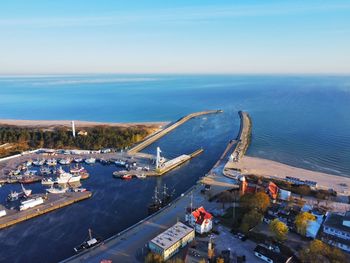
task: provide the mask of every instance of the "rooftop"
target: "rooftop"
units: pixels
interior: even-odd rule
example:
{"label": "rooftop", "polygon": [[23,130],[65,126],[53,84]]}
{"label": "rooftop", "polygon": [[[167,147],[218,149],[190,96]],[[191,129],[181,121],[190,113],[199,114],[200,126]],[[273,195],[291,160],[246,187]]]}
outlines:
{"label": "rooftop", "polygon": [[329,213],[329,214],[325,220],[324,225],[324,226],[334,228],[350,233],[350,227],[346,226],[343,225],[343,220],[347,217],[339,214],[333,213]]}
{"label": "rooftop", "polygon": [[202,224],[204,220],[210,220],[212,219],[212,215],[203,208],[205,207],[199,207],[199,208],[192,212],[192,214],[196,220],[196,223],[201,225]]}
{"label": "rooftop", "polygon": [[151,242],[164,249],[165,250],[167,249],[184,237],[186,236],[193,231],[194,231],[194,229],[180,222],[177,222],[177,223],[151,240]]}
{"label": "rooftop", "polygon": [[254,252],[256,252],[267,257],[272,260],[273,260],[274,263],[283,263],[288,262],[289,257],[281,253],[277,253],[261,245],[257,245],[255,249],[254,248]]}

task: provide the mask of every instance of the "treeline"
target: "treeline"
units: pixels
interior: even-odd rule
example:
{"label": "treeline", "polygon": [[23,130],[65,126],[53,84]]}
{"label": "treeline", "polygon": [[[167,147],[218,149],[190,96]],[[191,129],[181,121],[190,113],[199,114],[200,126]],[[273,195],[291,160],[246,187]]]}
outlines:
{"label": "treeline", "polygon": [[87,133],[86,137],[77,135],[74,139],[72,133],[68,128],[56,128],[51,130],[47,130],[36,128],[30,128],[7,126],[2,126],[0,129],[0,144],[5,143],[14,143],[23,147],[24,148],[64,148],[87,149],[97,150],[103,148],[114,148],[121,149],[129,146],[145,138],[150,132],[148,128],[143,126],[136,126],[127,128],[121,127],[98,126],[84,129]]}

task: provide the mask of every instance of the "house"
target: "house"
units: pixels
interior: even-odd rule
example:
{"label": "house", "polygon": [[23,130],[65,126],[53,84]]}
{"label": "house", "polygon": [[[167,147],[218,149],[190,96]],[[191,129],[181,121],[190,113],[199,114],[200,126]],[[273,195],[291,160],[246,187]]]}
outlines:
{"label": "house", "polygon": [[256,256],[265,262],[274,263],[285,263],[292,262],[292,256],[287,256],[283,254],[265,246],[261,244],[258,244],[254,250],[255,257]]}
{"label": "house", "polygon": [[337,247],[345,251],[350,252],[350,210],[343,215],[335,213],[328,213],[328,214],[323,224],[323,233],[321,239],[329,244]]}
{"label": "house", "polygon": [[186,220],[188,224],[195,228],[195,231],[200,234],[206,233],[212,230],[212,223],[213,217],[210,213],[205,210],[204,207],[199,207],[193,211],[189,210],[186,216]]}
{"label": "house", "polygon": [[177,223],[151,240],[149,241],[148,246],[150,250],[154,253],[161,255],[162,259],[165,261],[171,257],[178,252],[180,248],[185,247],[189,243],[195,238],[195,233],[194,229],[178,221]]}

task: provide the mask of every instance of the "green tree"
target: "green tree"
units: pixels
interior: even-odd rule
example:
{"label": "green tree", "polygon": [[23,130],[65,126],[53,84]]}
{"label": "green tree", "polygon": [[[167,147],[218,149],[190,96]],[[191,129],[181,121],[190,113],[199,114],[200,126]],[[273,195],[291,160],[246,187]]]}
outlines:
{"label": "green tree", "polygon": [[303,213],[298,214],[295,219],[294,224],[295,222],[296,228],[298,233],[305,236],[306,234],[306,230],[308,226],[310,220],[311,221],[315,221],[315,216],[310,213],[306,212],[301,212]]}
{"label": "green tree", "polygon": [[255,209],[252,210],[244,215],[242,221],[240,228],[242,232],[247,233],[250,229],[254,227],[261,222],[263,215],[260,213]]}
{"label": "green tree", "polygon": [[288,229],[287,225],[280,221],[281,220],[275,219],[270,223],[269,228],[271,232],[273,232],[277,240],[281,242],[285,241],[287,239]]}

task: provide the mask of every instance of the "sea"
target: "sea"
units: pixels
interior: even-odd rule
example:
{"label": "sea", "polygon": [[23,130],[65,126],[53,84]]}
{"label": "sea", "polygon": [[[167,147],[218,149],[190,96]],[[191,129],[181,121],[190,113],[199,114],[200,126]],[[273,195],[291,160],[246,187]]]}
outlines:
{"label": "sea", "polygon": [[[81,183],[93,192],[93,197],[84,201],[0,231],[0,262],[57,262],[74,254],[73,247],[81,243],[86,237],[88,228],[92,228],[97,235],[107,238],[138,222],[147,216],[147,204],[151,202],[154,188],[165,184],[177,196],[189,189],[199,178],[207,173],[224,150],[228,142],[237,136],[239,125],[238,110],[248,111],[253,121],[252,140],[247,155],[273,160],[298,167],[329,173],[333,176],[350,176],[350,76],[300,75],[53,75],[49,76],[0,76],[0,119],[65,120],[78,120],[108,122],[135,122],[174,121],[187,114],[201,110],[222,109],[224,113],[199,117],[191,120],[148,147],[143,152],[154,153],[157,146],[161,147],[164,156],[170,158],[185,153],[190,153],[202,147],[205,153],[160,178],[137,179],[125,182],[112,177],[112,172],[119,169],[113,165],[105,166],[97,163],[86,167],[92,176]],[[0,203],[5,203],[6,197],[11,190],[20,190],[20,185],[5,185],[0,190]],[[40,184],[33,184],[29,186],[35,194],[45,191]]]}

